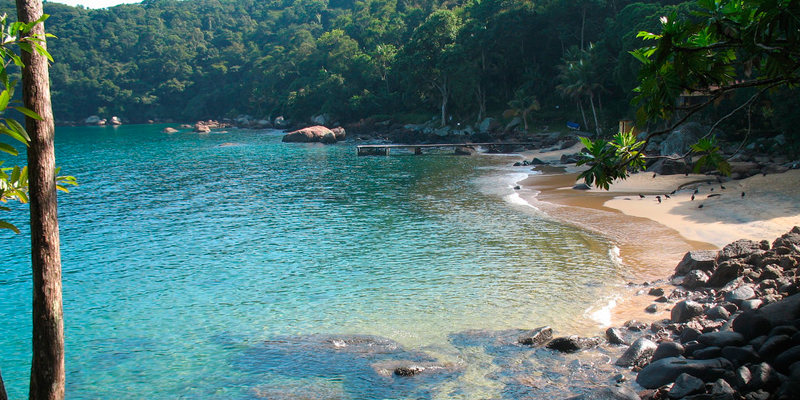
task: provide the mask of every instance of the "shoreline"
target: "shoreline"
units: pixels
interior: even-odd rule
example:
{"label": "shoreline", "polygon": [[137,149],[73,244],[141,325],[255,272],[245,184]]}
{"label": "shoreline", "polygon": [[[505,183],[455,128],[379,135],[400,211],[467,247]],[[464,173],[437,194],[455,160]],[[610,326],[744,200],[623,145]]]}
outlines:
{"label": "shoreline", "polygon": [[[618,248],[623,267],[623,278],[630,283],[617,287],[621,292],[613,305],[609,303],[610,320],[601,321],[586,312],[600,327],[617,326],[632,319],[650,322],[670,316],[663,310],[653,314],[643,311],[653,300],[641,294],[642,287],[649,283],[660,282],[667,286],[675,267],[689,250],[717,250],[738,239],[771,240],[800,225],[800,203],[796,202],[796,188],[800,187],[800,170],[719,183],[716,178],[698,174],[659,176],[654,177],[646,171],[630,176],[627,180],[614,182],[609,191],[595,189],[577,190],[573,188],[582,169],[573,164],[553,166],[564,154],[573,154],[581,149],[579,144],[568,149],[543,152],[536,150],[521,153],[524,159],[537,158],[549,164],[519,168],[529,175],[517,183],[519,198],[557,221],[579,227],[606,237]],[[663,195],[673,192],[669,199]],[[691,199],[696,188],[699,192]],[[655,196],[661,196],[660,203]]]}

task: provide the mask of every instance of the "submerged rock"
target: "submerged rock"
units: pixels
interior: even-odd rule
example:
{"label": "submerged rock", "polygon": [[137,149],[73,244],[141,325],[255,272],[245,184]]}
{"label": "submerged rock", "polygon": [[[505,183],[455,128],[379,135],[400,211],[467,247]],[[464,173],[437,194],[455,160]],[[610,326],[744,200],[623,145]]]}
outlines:
{"label": "submerged rock", "polygon": [[582,338],[576,335],[573,335],[568,337],[562,337],[554,339],[547,345],[547,348],[553,350],[566,353],[570,353],[598,346],[602,341],[602,339],[597,337],[587,338]]}
{"label": "submerged rock", "polygon": [[712,382],[718,379],[733,379],[733,365],[727,360],[723,358],[719,358],[708,360],[692,360],[680,358],[665,358],[650,364],[642,369],[637,376],[636,382],[643,387],[647,389],[654,389],[675,381],[678,376],[685,373],[703,380]]}
{"label": "submerged rock", "polygon": [[636,340],[615,363],[615,365],[623,367],[634,367],[632,366],[640,367],[646,365],[649,361],[650,358],[654,353],[657,347],[657,345],[649,339],[643,337]]}

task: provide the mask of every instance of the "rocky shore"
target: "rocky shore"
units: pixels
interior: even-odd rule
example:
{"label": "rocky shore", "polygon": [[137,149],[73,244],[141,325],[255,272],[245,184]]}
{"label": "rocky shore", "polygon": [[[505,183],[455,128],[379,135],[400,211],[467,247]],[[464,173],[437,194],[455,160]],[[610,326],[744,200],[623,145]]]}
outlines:
{"label": "rocky shore", "polygon": [[[678,285],[670,290],[662,286],[651,287],[647,292],[653,299],[653,308],[670,307],[670,318],[647,324],[630,321],[620,327],[608,328],[605,339],[610,344],[627,350],[613,363],[616,367],[638,372],[634,382],[620,382],[592,390],[574,399],[800,399],[800,284],[797,273],[800,262],[800,227],[796,227],[773,242],[744,240],[733,242],[719,251],[694,251],[687,253],[675,270],[671,283]],[[545,346],[563,351],[576,351],[594,347],[598,339],[570,337],[553,339]],[[555,345],[567,341],[569,346]]]}

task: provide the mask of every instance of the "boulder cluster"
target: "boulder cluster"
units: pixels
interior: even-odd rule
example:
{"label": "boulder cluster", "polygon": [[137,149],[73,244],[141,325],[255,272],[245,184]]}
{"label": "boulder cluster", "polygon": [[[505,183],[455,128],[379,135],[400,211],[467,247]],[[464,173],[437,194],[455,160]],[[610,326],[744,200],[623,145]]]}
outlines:
{"label": "boulder cluster", "polygon": [[[631,334],[628,328],[610,328],[606,333],[611,343],[623,343],[636,338],[615,364],[621,367],[629,367],[638,372],[635,382],[645,390],[634,397],[629,390],[617,388],[613,398],[668,399],[800,399],[800,301],[798,271],[800,264],[800,227],[796,227],[772,243],[740,240],[730,244],[719,251],[695,251],[687,253],[676,269],[673,282],[681,284],[667,295],[661,287],[649,290],[657,304],[672,304],[670,318],[636,328],[637,334]],[[580,397],[594,398],[601,392]]]}
{"label": "boulder cluster", "polygon": [[301,143],[316,142],[327,144],[332,144],[345,139],[346,135],[345,131],[342,127],[337,127],[330,129],[323,126],[319,125],[300,129],[287,133],[282,140],[284,142],[299,142]]}

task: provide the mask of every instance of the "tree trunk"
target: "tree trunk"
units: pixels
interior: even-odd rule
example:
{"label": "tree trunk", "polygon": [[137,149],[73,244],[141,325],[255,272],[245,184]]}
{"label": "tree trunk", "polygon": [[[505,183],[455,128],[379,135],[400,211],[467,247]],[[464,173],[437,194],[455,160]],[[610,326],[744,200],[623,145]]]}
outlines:
{"label": "tree trunk", "polygon": [[595,129],[598,136],[598,138],[601,134],[601,129],[598,121],[597,112],[596,112],[593,100],[593,95],[588,98],[590,99],[590,103],[592,110],[594,118],[595,125]]}
{"label": "tree trunk", "polygon": [[581,101],[579,100],[578,99],[577,103],[581,112],[585,129],[589,130],[588,129],[588,124],[585,113],[584,108]]}
{"label": "tree trunk", "polygon": [[[33,314],[32,361],[29,399],[34,400],[59,400],[64,398],[65,372],[60,247],[57,214],[54,143],[54,124],[50,96],[48,61],[46,57],[21,51],[21,57],[25,66],[22,70],[22,94],[24,106],[39,114],[44,120],[39,121],[26,116],[26,129],[31,139],[28,149],[31,247],[33,278]],[[42,0],[17,0],[18,20],[26,24],[35,21],[43,15]],[[44,24],[38,24],[30,33],[44,37]]]}
{"label": "tree trunk", "polygon": [[446,111],[447,105],[449,98],[449,92],[448,79],[446,75],[443,78],[442,84],[438,86],[438,88],[442,97],[441,108],[441,127],[445,127],[447,122],[446,119]]}
{"label": "tree trunk", "polygon": [[7,394],[6,392],[2,378],[2,374],[0,372],[0,400],[8,400]]}

